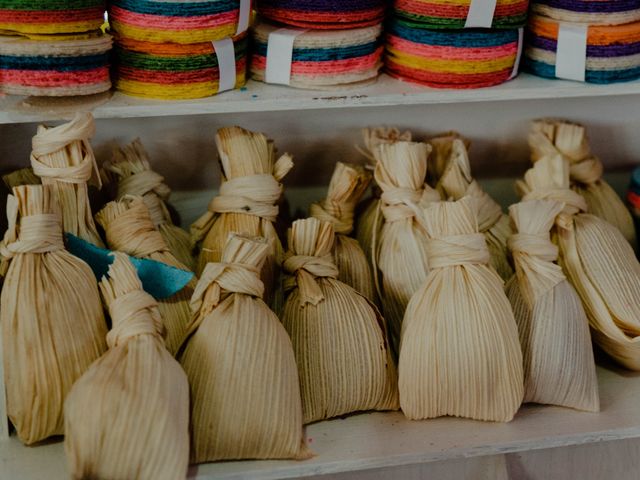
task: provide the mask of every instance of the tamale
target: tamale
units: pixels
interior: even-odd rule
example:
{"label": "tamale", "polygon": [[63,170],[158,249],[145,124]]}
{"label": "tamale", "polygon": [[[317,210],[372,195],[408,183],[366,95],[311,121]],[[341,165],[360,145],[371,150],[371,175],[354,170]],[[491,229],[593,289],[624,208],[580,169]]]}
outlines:
{"label": "tamale", "polygon": [[447,166],[450,162],[450,158],[452,154],[452,148],[454,140],[458,139],[462,141],[467,151],[470,146],[470,141],[462,136],[457,132],[451,131],[436,136],[432,138],[427,142],[432,148],[432,152],[428,159],[428,181],[431,186],[436,187],[440,178],[444,172]]}

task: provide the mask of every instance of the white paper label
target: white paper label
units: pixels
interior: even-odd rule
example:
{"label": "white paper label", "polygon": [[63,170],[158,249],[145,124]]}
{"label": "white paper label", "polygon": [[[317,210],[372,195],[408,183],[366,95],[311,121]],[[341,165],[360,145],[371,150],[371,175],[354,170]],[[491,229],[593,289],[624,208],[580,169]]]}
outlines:
{"label": "white paper label", "polygon": [[560,23],[559,28],[557,44],[555,76],[559,78],[585,82],[588,25],[584,25]]}
{"label": "white paper label", "polygon": [[238,35],[244,32],[248,29],[251,9],[251,0],[240,0],[239,7],[239,15],[237,29],[235,35]]}
{"label": "white paper label", "polygon": [[293,47],[295,38],[307,30],[282,28],[274,31],[269,34],[267,48],[265,79],[267,83],[289,85],[291,74]]}
{"label": "white paper label", "polygon": [[233,42],[231,38],[226,38],[224,39],[212,42],[213,47],[218,60],[219,80],[219,85],[218,92],[221,92],[231,90],[235,88],[236,80],[236,73],[235,52]]}
{"label": "white paper label", "polygon": [[495,11],[497,0],[471,0],[464,28],[491,28]]}
{"label": "white paper label", "polygon": [[521,59],[523,48],[523,39],[524,29],[519,27],[518,32],[518,41],[517,52],[515,62],[509,79],[512,79],[517,76]]}

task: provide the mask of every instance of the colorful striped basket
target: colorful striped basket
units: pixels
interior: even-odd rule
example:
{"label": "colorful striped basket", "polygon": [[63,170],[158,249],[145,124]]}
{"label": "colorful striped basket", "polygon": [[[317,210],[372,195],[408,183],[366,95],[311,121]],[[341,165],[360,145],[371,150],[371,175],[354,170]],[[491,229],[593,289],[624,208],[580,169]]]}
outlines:
{"label": "colorful striped basket", "polygon": [[635,22],[640,20],[640,0],[537,0],[531,3],[531,12],[560,22],[585,23],[592,25],[616,25]]}
{"label": "colorful striped basket", "polygon": [[517,73],[522,30],[497,30],[485,29],[449,30],[434,30],[419,28],[400,19],[395,19],[390,22],[386,36],[385,69],[391,76],[432,87],[461,89],[487,87],[505,82]]}
{"label": "colorful striped basket", "polygon": [[261,0],[257,7],[259,12],[264,18],[285,24],[299,27],[315,29],[348,29],[375,25],[381,23],[383,19],[387,0],[354,0],[350,1],[340,0]]}
{"label": "colorful striped basket", "polygon": [[33,34],[81,33],[99,29],[104,22],[105,0],[0,0],[0,31]]}
{"label": "colorful striped basket", "polygon": [[[589,26],[587,33],[587,52],[585,82],[604,84],[632,80],[640,78],[640,22],[614,26]],[[556,78],[556,55],[559,23],[555,21],[539,16],[534,16],[530,19],[526,39],[526,46],[524,51],[523,68],[536,75],[548,78]]]}
{"label": "colorful striped basket", "polygon": [[0,92],[8,94],[43,96],[58,96],[89,95],[110,90],[109,63],[108,52],[111,48],[112,40],[110,35],[97,34],[85,35],[74,38],[65,37],[60,39],[54,36],[48,40],[34,40],[18,36],[0,36]]}
{"label": "colorful striped basket", "polygon": [[[381,24],[369,27],[347,30],[306,31],[295,38],[293,46],[290,81],[289,85],[297,88],[326,89],[360,84],[373,81],[378,77],[382,64]],[[261,23],[253,29],[253,50],[250,70],[253,78],[259,81],[265,81],[267,64],[267,52],[269,35],[279,29],[275,25]]]}
{"label": "colorful striped basket", "polygon": [[[124,93],[135,96],[170,100],[200,98],[218,94],[219,78],[218,59],[211,43],[199,43],[188,45],[172,43],[159,43],[145,42],[124,38],[117,38],[115,51],[115,88]],[[236,88],[243,86],[246,80],[246,57],[248,38],[246,33],[234,39],[236,71]]]}
{"label": "colorful striped basket", "polygon": [[[472,0],[394,0],[394,13],[408,22],[413,22],[431,28],[453,29],[464,28]],[[525,26],[529,0],[497,0],[493,18],[492,28],[518,28]]]}
{"label": "colorful striped basket", "polygon": [[112,29],[122,37],[148,42],[171,42],[183,44],[191,44],[218,40],[236,35],[240,13],[241,0],[109,0],[109,19]]}

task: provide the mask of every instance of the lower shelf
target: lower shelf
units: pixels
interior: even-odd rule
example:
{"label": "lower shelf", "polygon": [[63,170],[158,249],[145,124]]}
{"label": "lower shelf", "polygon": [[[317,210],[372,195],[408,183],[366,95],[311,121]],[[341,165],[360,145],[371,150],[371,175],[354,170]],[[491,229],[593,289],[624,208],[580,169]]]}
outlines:
{"label": "lower shelf", "polygon": [[[512,423],[502,424],[447,418],[415,422],[405,419],[401,413],[368,413],[317,423],[306,428],[307,443],[317,456],[307,461],[249,461],[208,464],[191,467],[188,478],[201,480],[242,479],[280,479],[431,462],[445,460],[584,444],[595,442],[640,437],[640,373],[633,373],[609,367],[598,367],[601,404],[601,412],[597,414],[580,412],[558,407],[531,405],[523,406]],[[4,479],[37,480],[60,480],[68,478],[62,442],[33,447],[25,447],[14,437],[0,444],[0,477]]]}

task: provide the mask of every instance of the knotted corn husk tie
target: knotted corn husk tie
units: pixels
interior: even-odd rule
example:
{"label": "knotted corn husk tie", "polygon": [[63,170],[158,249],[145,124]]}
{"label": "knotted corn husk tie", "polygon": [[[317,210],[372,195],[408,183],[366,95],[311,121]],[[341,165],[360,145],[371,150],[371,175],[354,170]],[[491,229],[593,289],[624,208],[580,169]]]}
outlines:
{"label": "knotted corn husk tie", "polygon": [[156,480],[172,480],[186,477],[189,458],[189,386],[185,373],[164,346],[162,321],[156,300],[142,290],[142,285],[129,258],[124,254],[116,253],[114,261],[100,285],[104,300],[109,309],[114,328],[106,335],[110,349],[76,382],[65,403],[65,446],[71,478],[77,480],[86,478]]}
{"label": "knotted corn husk tie", "polygon": [[532,161],[536,162],[541,158],[559,155],[570,165],[571,188],[584,197],[587,203],[589,212],[607,221],[617,228],[635,249],[636,243],[636,236],[632,217],[621,199],[606,181],[602,179],[603,169],[602,163],[591,151],[584,126],[563,121],[541,120],[532,123],[529,139]]}
{"label": "knotted corn husk tie", "polygon": [[142,196],[151,192],[157,193],[162,198],[164,197],[155,190],[159,190],[165,194],[163,186],[166,186],[163,176],[152,170],[144,170],[127,177],[122,178],[118,181],[117,190],[117,197],[120,198],[127,195],[137,195]]}
{"label": "knotted corn husk tie", "polygon": [[478,232],[476,200],[469,196],[455,202],[436,202],[424,210],[423,224],[429,235],[428,252],[431,269],[426,279],[411,299],[403,321],[399,363],[400,406],[409,419],[424,419],[447,415],[494,421],[510,421],[517,411],[523,397],[523,381],[522,358],[515,321],[500,278],[488,265],[489,255],[484,236]]}
{"label": "knotted corn husk tie", "polygon": [[423,197],[424,190],[415,190],[407,188],[400,188],[390,186],[381,193],[381,210],[384,216],[384,221],[388,223],[408,219],[415,217],[418,210],[418,205]]}
{"label": "knotted corn husk tie", "polygon": [[510,213],[518,232],[510,237],[509,244],[516,268],[516,275],[507,283],[506,291],[512,305],[518,327],[524,362],[525,395],[523,401],[565,406],[582,410],[599,411],[598,387],[587,317],[578,296],[564,276],[560,267],[554,263],[558,259],[559,248],[551,242],[549,232],[553,225],[555,218],[564,208],[563,203],[547,200],[536,200],[510,206]]}
{"label": "knotted corn husk tie", "polygon": [[632,249],[618,229],[596,216],[581,212],[586,210],[587,204],[581,196],[569,189],[569,166],[560,156],[540,158],[526,174],[524,182],[519,182],[519,190],[524,193],[524,199],[553,199],[565,203],[565,209],[556,217],[556,230],[560,253],[560,263],[567,278],[576,290],[581,299],[588,317],[593,337],[602,349],[627,368],[640,371],[640,304],[636,301],[640,296],[640,266]]}
{"label": "knotted corn husk tie", "polygon": [[100,189],[101,183],[94,154],[88,139],[96,132],[93,117],[88,113],[82,114],[78,113],[72,121],[54,128],[38,127],[38,132],[32,139],[31,165],[35,174],[41,178],[44,184],[53,186],[61,207],[63,230],[73,234],[98,246],[104,246],[97,232],[93,219],[88,199],[87,182],[93,178]]}
{"label": "knotted corn husk tie", "polygon": [[281,184],[270,174],[254,175],[234,178],[227,180],[221,184],[219,195],[213,198],[209,205],[209,210],[213,213],[234,213],[254,215],[270,222],[275,222],[279,208],[275,204],[282,194],[283,189]]}
{"label": "knotted corn husk tie", "polygon": [[302,412],[298,374],[290,339],[276,315],[271,311],[261,298],[264,288],[259,276],[262,265],[268,257],[270,247],[265,239],[235,234],[230,234],[221,263],[209,263],[201,276],[191,301],[194,318],[190,334],[181,350],[180,361],[189,378],[192,391],[192,461],[196,463],[219,460],[267,458],[305,458],[310,455],[303,441]]}
{"label": "knotted corn husk tie", "polygon": [[308,423],[361,410],[381,410],[396,409],[398,405],[396,371],[386,339],[384,321],[370,302],[352,288],[336,279],[338,273],[331,256],[334,234],[330,223],[313,218],[295,221],[288,233],[289,249],[285,257],[284,270],[296,276],[285,284],[289,289],[282,316],[282,323],[289,333],[297,361],[300,381],[304,422]]}
{"label": "knotted corn husk tie", "polygon": [[[117,201],[108,203],[96,216],[97,221],[101,224],[105,232],[107,243],[110,249],[123,252],[136,257],[152,259],[183,270],[187,270],[186,266],[177,260],[170,251],[163,237],[156,229],[151,219],[149,211],[142,197],[129,196]],[[184,339],[191,316],[189,302],[194,286],[193,282],[167,299],[158,300],[158,306],[167,332],[166,345],[170,353],[175,354]]]}
{"label": "knotted corn husk tie", "polygon": [[331,223],[336,234],[347,235],[353,231],[354,214],[355,204],[347,204],[335,202],[325,201],[324,202],[311,204],[309,215],[317,219]]}
{"label": "knotted corn husk tie", "polygon": [[7,201],[9,230],[5,234],[1,249],[6,273],[0,299],[0,327],[2,331],[7,407],[7,411],[19,437],[27,445],[54,435],[64,434],[63,403],[73,384],[105,350],[106,325],[95,276],[87,264],[64,250],[61,221],[57,203],[51,187],[42,185],[16,186]]}

